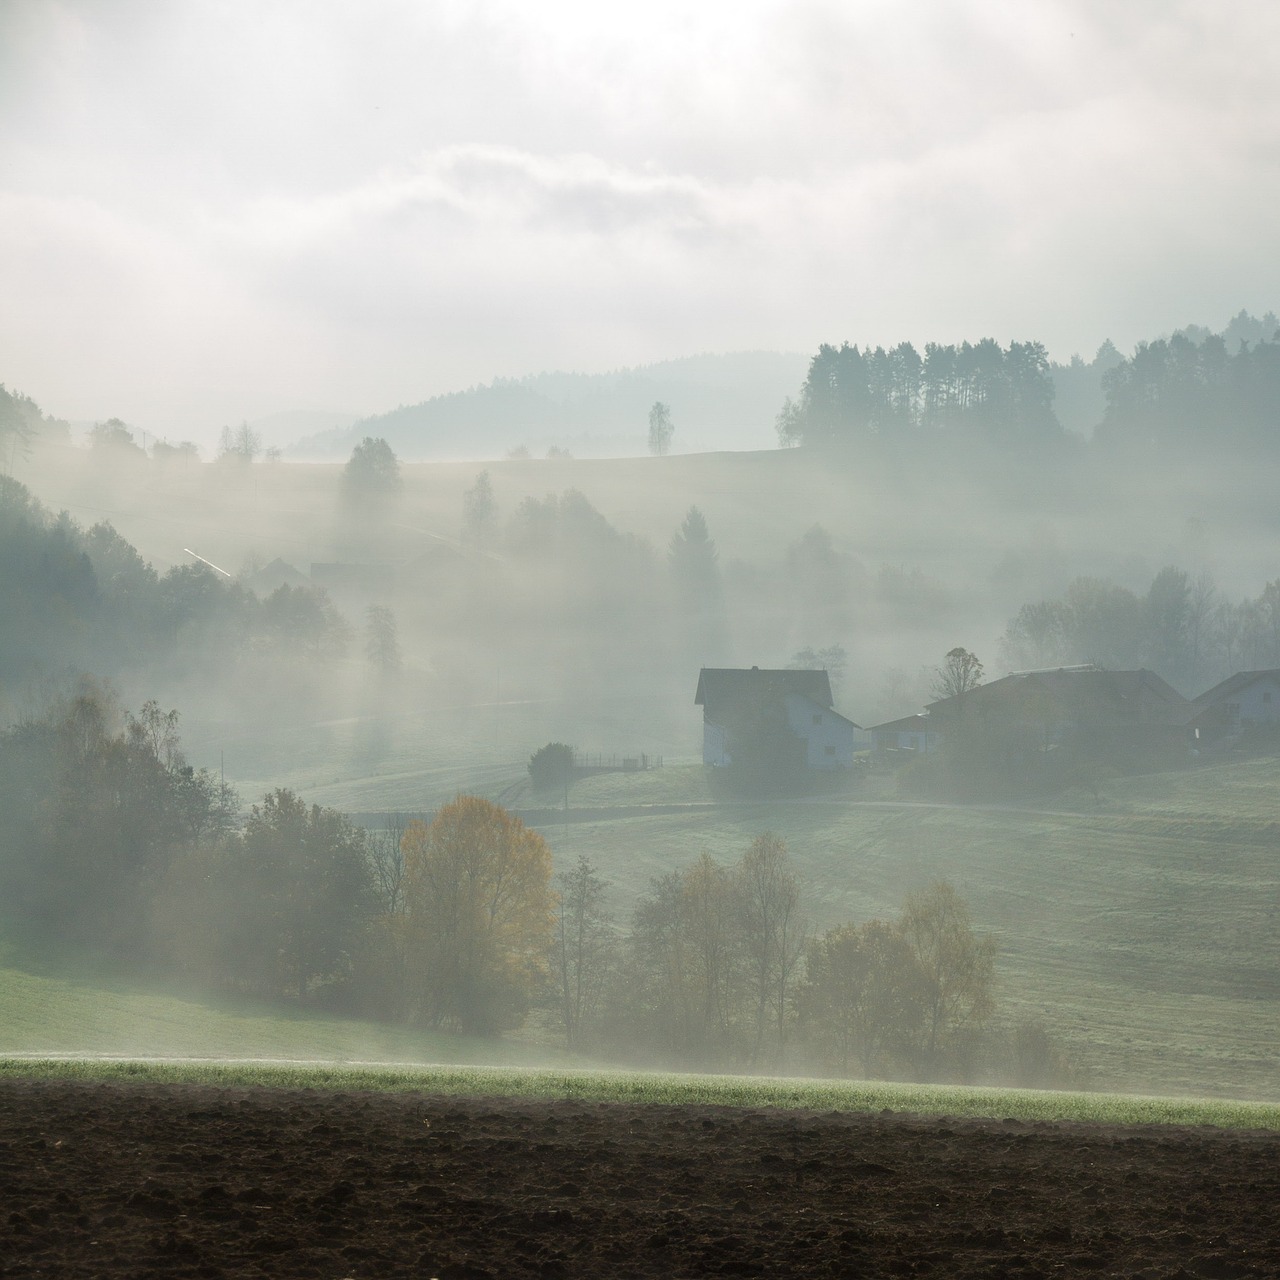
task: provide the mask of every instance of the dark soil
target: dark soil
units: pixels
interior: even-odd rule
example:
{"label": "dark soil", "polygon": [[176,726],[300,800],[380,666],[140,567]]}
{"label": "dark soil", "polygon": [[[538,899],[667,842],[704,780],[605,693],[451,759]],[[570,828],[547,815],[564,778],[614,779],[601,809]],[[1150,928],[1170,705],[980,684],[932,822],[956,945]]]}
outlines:
{"label": "dark soil", "polygon": [[641,1106],[241,1088],[7,1082],[0,1085],[0,1275],[61,1277],[110,1275],[339,1277],[886,1276],[1280,1276],[1280,1135],[1199,1129],[984,1122],[706,1107]]}

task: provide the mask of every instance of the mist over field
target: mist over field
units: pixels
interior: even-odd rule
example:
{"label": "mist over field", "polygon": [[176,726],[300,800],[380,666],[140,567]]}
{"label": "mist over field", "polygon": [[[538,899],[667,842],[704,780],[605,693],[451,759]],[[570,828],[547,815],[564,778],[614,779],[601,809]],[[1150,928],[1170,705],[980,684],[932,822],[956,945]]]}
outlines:
{"label": "mist over field", "polygon": [[[1269,406],[1272,340],[1255,346],[1193,329],[1094,370],[1105,409],[1088,439],[1060,425],[1051,366],[1033,346],[910,349],[821,348],[774,416],[783,448],[674,454],[659,430],[649,454],[618,458],[510,457],[403,463],[384,438],[362,437],[343,464],[297,463],[266,452],[253,428],[228,431],[215,459],[160,443],[145,452],[125,423],[101,423],[83,443],[26,397],[6,394],[12,476],[5,479],[6,577],[16,608],[3,621],[8,785],[20,813],[42,768],[57,794],[88,787],[54,819],[38,804],[7,835],[14,945],[47,957],[61,944],[214,999],[250,996],[374,1020],[368,1043],[404,1056],[415,1028],[513,1037],[524,1053],[601,1053],[618,1007],[610,972],[670,902],[712,892],[735,920],[757,862],[792,913],[752,978],[750,935],[733,935],[724,1006],[699,1025],[666,1020],[694,991],[648,990],[648,1010],[668,1048],[638,1057],[659,1066],[746,1067],[1248,1095],[1267,1092],[1268,1056],[1256,1040],[1276,998],[1273,933],[1264,923],[1276,883],[1263,789],[1274,758],[1266,735],[1200,757],[1185,728],[1140,747],[1063,738],[1015,766],[999,738],[945,735],[931,754],[884,747],[867,729],[937,702],[956,652],[973,656],[980,685],[1034,666],[1154,671],[1185,702],[1239,670],[1276,666],[1269,440],[1251,425]],[[429,865],[444,821],[467,823],[459,795],[525,819],[550,896],[531,912],[563,933],[573,903],[594,934],[589,1007],[567,1011],[563,950],[537,962],[477,1023],[407,975],[453,962],[413,953],[413,922],[432,910],[411,868]],[[902,936],[939,886],[957,896],[961,934],[992,975],[926,1048],[910,1021],[825,1039],[821,966]],[[700,671],[819,668],[856,736],[852,766],[806,779],[770,755],[726,769],[704,765]],[[334,850],[325,928],[289,961],[248,959],[269,936],[272,893],[293,894],[281,859],[293,838]],[[95,873],[116,907],[68,903],[56,886],[102,841],[114,848]],[[1182,368],[1224,368],[1189,438],[1174,417]],[[152,799],[93,800],[100,778],[143,764]],[[1137,378],[1170,400],[1162,449],[1128,397]],[[1174,869],[1205,898],[1192,926],[1167,882]],[[563,742],[570,772],[548,788],[535,765]],[[271,1036],[227,1022],[228,1042],[261,1048]],[[23,865],[24,822],[47,852]],[[1177,963],[1161,958],[1174,919],[1183,942]],[[175,828],[153,788],[175,785]],[[1226,925],[1250,939],[1243,950],[1219,945]],[[786,991],[751,1010],[751,989]],[[1229,892],[1216,880],[1227,857],[1236,868]],[[651,422],[679,426],[678,401]]]}
{"label": "mist over field", "polygon": [[251,23],[215,7],[71,3],[9,5],[0,33],[0,727],[0,1050],[562,1062],[1276,1098],[1280,982],[1275,787],[1280,780],[1280,572],[1275,478],[1280,457],[1280,342],[1275,209],[1276,17],[1266,5],[1108,11],[1072,0],[1024,11],[976,2],[899,17],[882,5],[652,6],[621,20],[567,6],[381,4],[367,22],[322,4],[309,20],[272,3]]}

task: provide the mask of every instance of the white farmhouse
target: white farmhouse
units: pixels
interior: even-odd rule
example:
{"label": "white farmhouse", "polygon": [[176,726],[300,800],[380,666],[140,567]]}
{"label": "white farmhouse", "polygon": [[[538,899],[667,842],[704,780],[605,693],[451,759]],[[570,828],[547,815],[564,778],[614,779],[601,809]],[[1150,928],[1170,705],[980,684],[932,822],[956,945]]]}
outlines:
{"label": "white farmhouse", "polygon": [[799,765],[811,771],[832,771],[852,766],[858,726],[834,710],[828,673],[823,670],[750,669],[702,668],[694,701],[704,709],[703,762],[719,768],[750,758],[775,757],[779,767]]}

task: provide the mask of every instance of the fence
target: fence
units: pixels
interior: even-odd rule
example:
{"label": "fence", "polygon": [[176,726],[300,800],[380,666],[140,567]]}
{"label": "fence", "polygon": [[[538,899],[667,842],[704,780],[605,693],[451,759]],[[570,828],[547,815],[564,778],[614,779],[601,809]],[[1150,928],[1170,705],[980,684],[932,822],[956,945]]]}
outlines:
{"label": "fence", "polygon": [[663,756],[640,753],[633,756],[627,756],[615,754],[589,753],[574,751],[574,768],[581,772],[610,772],[614,771],[631,772],[646,771],[663,768]]}

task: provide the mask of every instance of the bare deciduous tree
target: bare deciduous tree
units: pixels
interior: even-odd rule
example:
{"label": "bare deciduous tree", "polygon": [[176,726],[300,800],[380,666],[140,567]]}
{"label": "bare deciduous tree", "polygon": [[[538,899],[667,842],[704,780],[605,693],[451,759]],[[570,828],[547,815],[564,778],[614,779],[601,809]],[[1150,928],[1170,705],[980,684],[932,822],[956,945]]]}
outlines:
{"label": "bare deciduous tree", "polygon": [[597,1021],[606,987],[617,965],[618,951],[617,934],[605,902],[607,886],[587,857],[581,855],[572,870],[557,877],[560,906],[557,914],[553,968],[567,1048],[578,1048],[590,1039],[590,1030]]}
{"label": "bare deciduous tree", "polygon": [[947,653],[944,664],[937,669],[932,691],[939,700],[951,698],[961,699],[969,692],[981,685],[984,668],[977,656],[962,647],[956,647]]}
{"label": "bare deciduous tree", "polygon": [[790,865],[785,840],[770,832],[757,837],[734,869],[747,980],[753,997],[755,1026],[752,1062],[760,1063],[767,1034],[774,1040],[779,1066],[785,1050],[793,975],[803,950],[804,925],[801,918],[799,882]]}
{"label": "bare deciduous tree", "polygon": [[936,1078],[942,1054],[957,1033],[970,1024],[984,1022],[993,1012],[994,941],[974,933],[967,908],[952,885],[939,881],[926,890],[908,896],[897,927],[911,948],[923,982],[923,1015],[917,1061],[925,1078]]}
{"label": "bare deciduous tree", "polygon": [[659,401],[654,403],[649,412],[649,449],[652,454],[661,456],[668,453],[674,430],[670,409],[664,402]]}

